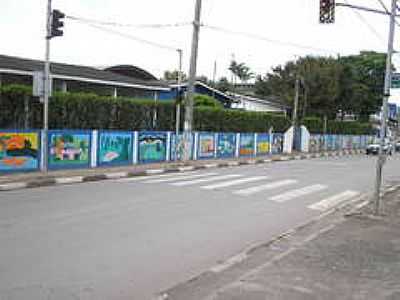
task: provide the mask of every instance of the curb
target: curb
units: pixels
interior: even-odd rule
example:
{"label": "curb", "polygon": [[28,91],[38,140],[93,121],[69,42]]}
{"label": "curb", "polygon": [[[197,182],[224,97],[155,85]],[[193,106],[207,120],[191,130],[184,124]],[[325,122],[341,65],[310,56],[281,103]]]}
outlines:
{"label": "curb", "polygon": [[[189,166],[173,167],[161,169],[151,169],[143,171],[113,172],[92,175],[63,177],[47,178],[39,180],[35,179],[24,182],[13,182],[0,184],[0,192],[10,191],[31,188],[46,187],[50,186],[65,185],[90,182],[136,177],[142,177],[156,175],[166,173],[176,173],[215,168],[220,168],[235,167],[245,165],[268,164],[268,163],[289,161],[294,160],[301,160],[324,157],[338,156],[347,155],[346,151],[340,152],[328,152],[320,153],[287,155],[277,156],[265,159],[257,159],[257,158],[239,161],[224,161],[217,163],[212,163],[194,166]],[[361,151],[354,151],[355,152],[348,155],[364,153]]]}

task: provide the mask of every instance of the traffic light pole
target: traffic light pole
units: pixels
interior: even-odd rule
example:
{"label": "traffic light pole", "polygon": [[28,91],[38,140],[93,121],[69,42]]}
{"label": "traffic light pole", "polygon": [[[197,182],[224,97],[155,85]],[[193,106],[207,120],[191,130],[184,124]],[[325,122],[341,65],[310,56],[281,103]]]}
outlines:
{"label": "traffic light pole", "polygon": [[46,20],[46,46],[45,55],[44,78],[44,84],[43,107],[43,140],[44,148],[43,146],[42,169],[43,173],[48,171],[48,118],[49,105],[50,83],[50,60],[49,62],[50,54],[50,50],[51,28],[51,13],[52,11],[51,0],[48,0]]}
{"label": "traffic light pole", "polygon": [[184,159],[185,161],[189,160],[190,152],[190,137],[192,133],[193,114],[194,98],[195,83],[196,77],[196,73],[198,50],[198,46],[200,26],[201,5],[202,1],[200,0],[196,0],[195,9],[195,18],[193,24],[193,32],[191,52],[190,69],[189,71],[188,88],[186,103],[185,108],[184,133]]}
{"label": "traffic light pole", "polygon": [[382,183],[382,171],[386,158],[387,153],[384,153],[383,149],[385,145],[385,140],[387,128],[388,104],[388,99],[390,95],[391,76],[392,70],[392,59],[394,38],[396,10],[397,8],[396,4],[397,0],[392,0],[392,5],[391,9],[390,22],[389,35],[386,65],[383,101],[381,118],[380,139],[380,143],[379,156],[377,161],[376,170],[376,176],[375,193],[374,197],[375,202],[374,213],[378,216],[381,212],[381,195],[380,195]]}

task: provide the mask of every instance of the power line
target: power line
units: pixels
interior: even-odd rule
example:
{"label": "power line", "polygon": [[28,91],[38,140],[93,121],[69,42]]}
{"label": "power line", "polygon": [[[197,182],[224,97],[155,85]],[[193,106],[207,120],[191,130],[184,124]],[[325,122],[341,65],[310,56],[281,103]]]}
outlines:
{"label": "power line", "polygon": [[[358,17],[360,21],[364,23],[369,29],[381,42],[385,43],[386,40],[378,33],[372,25],[367,22],[367,21],[362,15],[359,11],[355,10],[353,10],[354,14]],[[349,5],[348,1],[346,0],[344,0],[345,3]]]}
{"label": "power line", "polygon": [[229,34],[243,36],[247,38],[254,39],[271,43],[278,44],[282,46],[289,46],[302,49],[309,50],[326,53],[331,53],[338,54],[339,52],[340,51],[331,50],[305,45],[289,42],[271,39],[269,38],[254,34],[245,32],[235,31],[226,28],[215,26],[204,24],[201,25],[204,27],[213,30]]}
{"label": "power line", "polygon": [[[386,6],[383,2],[382,0],[377,0],[388,15],[390,15],[390,12]],[[396,20],[395,21],[396,25],[399,26],[400,26],[399,22]]]}
{"label": "power line", "polygon": [[158,43],[150,41],[121,32],[111,29],[100,26],[87,22],[80,20],[74,20],[80,23],[84,24],[90,27],[106,32],[110,34],[118,35],[118,36],[132,40],[137,42],[149,45],[155,47],[176,52],[176,51],[180,50],[178,48]]}
{"label": "power line", "polygon": [[190,22],[180,22],[168,24],[138,24],[122,23],[109,21],[105,21],[93,19],[79,17],[70,15],[66,15],[66,18],[71,20],[84,22],[88,24],[107,26],[122,27],[144,28],[160,29],[165,28],[176,27],[180,27],[187,26],[193,24]]}

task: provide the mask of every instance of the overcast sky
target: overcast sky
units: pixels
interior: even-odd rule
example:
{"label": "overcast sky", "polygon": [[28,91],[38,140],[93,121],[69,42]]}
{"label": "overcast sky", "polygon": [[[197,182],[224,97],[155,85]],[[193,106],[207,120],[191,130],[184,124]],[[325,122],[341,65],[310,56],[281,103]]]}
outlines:
{"label": "overcast sky", "polygon": [[[320,55],[354,54],[362,50],[386,51],[388,31],[388,17],[363,12],[359,13],[347,8],[336,8],[336,23],[332,25],[322,25],[318,24],[319,10],[319,0],[250,0],[244,1],[222,0],[203,0],[202,20],[204,24],[226,28],[230,30],[251,33],[266,39],[255,39],[213,30],[203,27],[200,33],[200,42],[198,66],[198,74],[212,77],[214,61],[217,61],[217,77],[229,76],[227,69],[233,54],[236,60],[247,63],[256,74],[264,74],[274,66],[307,54]],[[177,69],[178,57],[176,51],[154,47],[102,31],[71,20],[65,21],[64,37],[52,39],[51,57],[53,61],[94,66],[108,66],[118,64],[132,64],[144,68],[159,77],[166,70]],[[53,0],[53,8],[59,9],[68,15],[115,22],[135,24],[163,24],[189,22],[193,19],[195,0],[83,0]],[[46,0],[1,0],[2,6],[0,13],[0,34],[2,40],[0,53],[29,58],[44,59],[44,43]],[[143,39],[166,45],[172,48],[182,48],[184,52],[184,72],[188,71],[189,56],[192,30],[190,26],[157,29],[118,27],[112,29]],[[348,3],[376,8],[381,8],[378,0],[347,0]],[[382,0],[389,9],[391,1]],[[268,38],[277,42],[267,42]]]}

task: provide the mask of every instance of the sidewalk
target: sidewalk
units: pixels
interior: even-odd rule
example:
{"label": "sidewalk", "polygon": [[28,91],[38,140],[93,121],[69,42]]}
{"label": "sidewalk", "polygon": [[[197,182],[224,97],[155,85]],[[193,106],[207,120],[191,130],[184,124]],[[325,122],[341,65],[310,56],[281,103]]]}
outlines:
{"label": "sidewalk", "polygon": [[361,154],[361,150],[354,150],[352,151],[330,152],[315,154],[305,154],[295,153],[288,155],[274,155],[258,157],[223,159],[203,160],[190,161],[186,163],[180,162],[168,162],[149,164],[142,164],[119,167],[80,169],[72,169],[66,170],[50,171],[46,174],[41,172],[30,172],[7,174],[0,173],[0,192],[19,189],[54,185],[58,185],[121,178],[150,175],[171,172],[177,172],[188,171],[207,168],[213,168],[228,167],[249,164],[267,163],[277,161],[283,161],[293,159],[308,159],[323,156],[335,156]]}
{"label": "sidewalk", "polygon": [[249,258],[220,273],[207,272],[162,294],[159,299],[234,300],[244,299],[249,300],[282,299],[287,300],[338,299],[369,299],[373,300],[386,299],[400,299],[400,190],[391,191],[383,197],[386,204],[384,217],[371,216],[372,209],[370,204],[362,208],[358,207],[349,214],[339,211],[302,228],[287,236],[282,236],[275,241],[252,250],[248,254]]}

